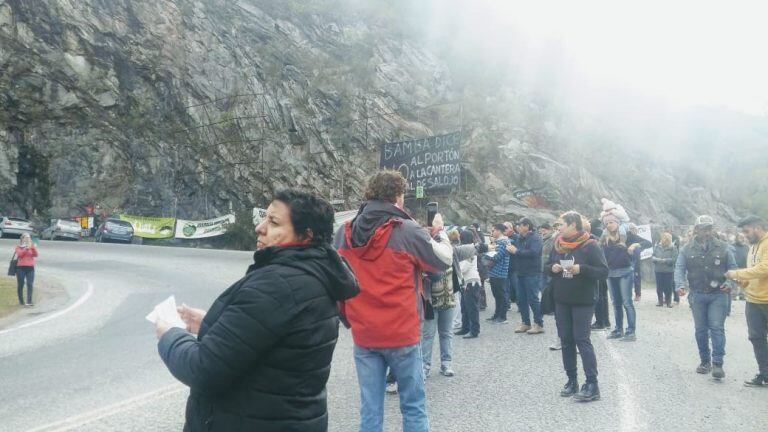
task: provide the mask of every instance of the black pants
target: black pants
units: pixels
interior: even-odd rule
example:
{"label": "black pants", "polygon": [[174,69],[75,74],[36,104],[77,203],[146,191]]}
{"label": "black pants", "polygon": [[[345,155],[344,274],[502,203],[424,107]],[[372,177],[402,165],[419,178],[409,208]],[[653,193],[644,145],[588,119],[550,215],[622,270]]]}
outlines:
{"label": "black pants", "polygon": [[495,300],[495,310],[494,317],[500,319],[506,319],[507,310],[506,295],[506,278],[500,278],[492,277],[489,279],[491,286],[491,290]]}
{"label": "black pants", "polygon": [[479,315],[480,287],[479,283],[471,283],[473,284],[468,284],[461,294],[462,331],[466,331],[475,336],[479,334],[480,330]]}
{"label": "black pants", "polygon": [[594,309],[593,305],[571,305],[556,303],[555,308],[557,330],[562,344],[562,355],[564,368],[569,378],[576,378],[578,369],[576,349],[577,345],[581,355],[584,372],[588,382],[597,382],[597,364],[594,349],[590,339],[591,331],[590,327]]}
{"label": "black pants", "polygon": [[759,373],[768,378],[768,304],[759,304],[747,302],[745,310],[749,339],[753,346],[755,357],[757,361],[759,369]]}
{"label": "black pants", "polygon": [[598,285],[597,300],[595,306],[595,324],[599,326],[610,328],[610,318],[609,309],[608,290],[607,281],[603,279],[598,281]]}
{"label": "black pants", "polygon": [[673,273],[665,273],[655,272],[656,279],[657,293],[658,303],[661,304],[671,305],[674,281]]}
{"label": "black pants", "polygon": [[17,291],[19,304],[24,305],[23,294],[24,281],[26,280],[27,290],[27,303],[31,304],[33,301],[33,289],[35,272],[33,266],[18,266],[16,274],[17,282]]}

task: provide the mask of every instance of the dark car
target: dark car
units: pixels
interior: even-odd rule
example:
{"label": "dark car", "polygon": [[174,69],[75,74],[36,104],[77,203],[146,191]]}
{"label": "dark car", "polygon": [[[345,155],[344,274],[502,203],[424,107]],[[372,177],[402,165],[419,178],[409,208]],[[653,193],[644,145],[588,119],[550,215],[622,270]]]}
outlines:
{"label": "dark car", "polygon": [[118,219],[107,219],[99,226],[96,232],[95,237],[96,242],[118,241],[121,242],[131,243],[134,231],[132,225],[126,221]]}

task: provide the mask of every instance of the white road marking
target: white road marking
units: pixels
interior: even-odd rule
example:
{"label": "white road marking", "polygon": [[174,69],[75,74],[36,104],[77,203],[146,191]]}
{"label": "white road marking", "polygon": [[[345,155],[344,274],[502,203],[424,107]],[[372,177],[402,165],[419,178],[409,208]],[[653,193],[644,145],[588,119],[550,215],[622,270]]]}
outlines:
{"label": "white road marking", "polygon": [[87,281],[87,291],[78,300],[68,307],[62,310],[46,316],[17,326],[2,330],[0,330],[0,335],[6,334],[15,331],[37,325],[52,320],[68,313],[80,306],[93,294],[93,287],[91,283]]}
{"label": "white road marking", "polygon": [[619,373],[616,374],[619,403],[619,424],[621,432],[629,432],[648,431],[648,424],[643,420],[642,407],[638,402],[633,390],[634,386],[628,382],[631,373],[623,356],[613,345],[610,341],[606,341],[605,345],[611,357],[617,365],[616,369]]}
{"label": "white road marking", "polygon": [[176,394],[186,390],[188,388],[180,383],[176,383],[157,390],[136,396],[92,411],[69,417],[59,421],[28,430],[27,432],[61,432],[77,430],[88,424],[144,405],[158,399]]}

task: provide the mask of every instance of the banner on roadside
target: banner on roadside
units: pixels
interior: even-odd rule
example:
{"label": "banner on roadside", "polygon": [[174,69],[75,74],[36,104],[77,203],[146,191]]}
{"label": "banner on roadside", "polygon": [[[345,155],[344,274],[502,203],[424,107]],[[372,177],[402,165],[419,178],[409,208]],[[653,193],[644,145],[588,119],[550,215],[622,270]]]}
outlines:
{"label": "banner on roadside", "polygon": [[182,239],[195,239],[213,237],[226,233],[228,226],[235,223],[235,215],[229,214],[224,216],[212,219],[199,221],[194,221],[178,219],[176,223],[175,237]]}
{"label": "banner on roadside", "polygon": [[170,238],[174,237],[175,218],[159,217],[148,217],[129,215],[120,215],[119,219],[129,222],[133,226],[134,232],[134,236],[153,239]]}

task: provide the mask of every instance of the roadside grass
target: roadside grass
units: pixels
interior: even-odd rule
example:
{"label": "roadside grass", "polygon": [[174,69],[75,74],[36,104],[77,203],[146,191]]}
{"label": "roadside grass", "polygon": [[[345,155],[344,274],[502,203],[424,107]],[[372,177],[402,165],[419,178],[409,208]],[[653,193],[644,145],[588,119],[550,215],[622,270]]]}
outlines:
{"label": "roadside grass", "polygon": [[19,308],[16,290],[16,282],[15,278],[4,276],[0,276],[0,318],[11,314]]}

